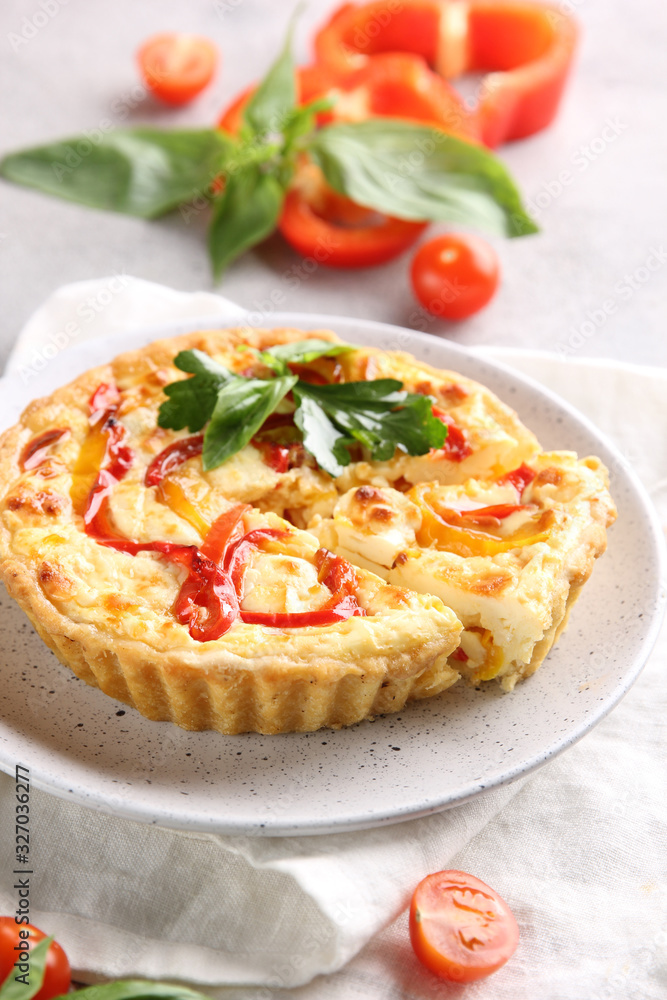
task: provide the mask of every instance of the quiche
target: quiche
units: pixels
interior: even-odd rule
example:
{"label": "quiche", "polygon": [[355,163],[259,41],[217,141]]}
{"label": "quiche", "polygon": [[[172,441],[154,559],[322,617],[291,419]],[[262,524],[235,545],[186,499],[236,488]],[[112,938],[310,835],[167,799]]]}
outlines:
{"label": "quiche", "polygon": [[349,725],[443,691],[460,680],[475,684],[497,677],[506,690],[535,670],[566,623],[567,614],[605,545],[614,510],[601,462],[564,453],[545,454],[514,412],[480,384],[453,372],[436,370],[403,353],[347,347],[330,331],[237,329],[191,333],[121,355],[26,408],[18,424],[0,437],[0,576],[50,649],[83,680],[155,720],[170,720],[189,730],[278,733]]}

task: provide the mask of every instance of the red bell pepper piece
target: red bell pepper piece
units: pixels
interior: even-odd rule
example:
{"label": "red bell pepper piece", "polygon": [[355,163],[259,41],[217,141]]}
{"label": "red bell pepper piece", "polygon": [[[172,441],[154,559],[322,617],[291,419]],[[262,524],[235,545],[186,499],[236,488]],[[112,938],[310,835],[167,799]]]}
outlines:
{"label": "red bell pepper piece", "polygon": [[248,624],[256,624],[281,628],[312,627],[332,625],[353,616],[364,616],[365,612],[352,597],[344,597],[333,607],[326,607],[315,611],[284,613],[251,612],[241,611],[241,619]]}
{"label": "red bell pepper piece", "polygon": [[344,4],[318,34],[314,43],[318,59],[326,67],[339,73],[370,65],[381,53],[411,53],[420,57],[448,80],[468,72],[486,72],[479,89],[476,117],[481,139],[489,146],[530,135],[546,127],[555,117],[575,49],[578,31],[575,21],[558,7],[531,0],[418,0],[409,4],[378,1],[364,4]]}
{"label": "red bell pepper piece", "polygon": [[491,149],[504,142],[529,136],[547,127],[556,115],[575,50],[578,32],[576,24],[570,16],[557,8],[528,0],[503,0],[498,4],[485,0],[474,0],[469,4],[468,27],[468,59],[463,72],[488,71],[483,81],[477,114],[482,139]]}
{"label": "red bell pepper piece", "polygon": [[449,413],[434,405],[432,408],[433,415],[446,425],[448,429],[447,436],[441,449],[437,450],[442,452],[442,456],[450,461],[461,462],[472,454],[473,450],[468,441],[464,431],[457,425]]}
{"label": "red bell pepper piece", "polygon": [[340,73],[366,65],[369,57],[388,52],[411,52],[420,56],[430,65],[435,65],[437,60],[441,13],[441,4],[434,0],[413,0],[407,3],[396,0],[377,0],[365,4],[346,3],[336,11],[315,37],[315,50],[318,62]]}
{"label": "red bell pepper piece", "polygon": [[513,485],[517,493],[520,500],[525,490],[535,478],[537,474],[535,470],[531,468],[524,463],[522,465],[497,479],[498,485]]}
{"label": "red bell pepper piece", "polygon": [[398,256],[415,243],[429,223],[414,222],[383,216],[359,206],[333,191],[322,181],[314,186],[298,184],[287,193],[278,227],[283,236],[297,252],[325,266],[336,268],[354,268],[378,265]]}

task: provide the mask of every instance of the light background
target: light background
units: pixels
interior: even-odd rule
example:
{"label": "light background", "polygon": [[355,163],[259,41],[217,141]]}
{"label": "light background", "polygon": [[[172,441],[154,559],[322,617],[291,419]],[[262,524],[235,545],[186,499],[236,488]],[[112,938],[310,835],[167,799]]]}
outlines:
{"label": "light background", "polygon": [[[544,230],[539,236],[497,243],[505,275],[500,292],[487,310],[461,325],[428,320],[425,329],[464,345],[483,344],[525,346],[653,364],[667,364],[667,170],[665,56],[667,49],[667,14],[661,0],[561,0],[583,23],[583,38],[574,76],[557,122],[547,132],[500,149]],[[0,144],[4,152],[93,129],[106,117],[122,124],[211,124],[238,90],[263,74],[279,47],[292,5],[264,0],[113,0],[4,0],[0,7]],[[88,210],[0,181],[0,365],[30,312],[60,284],[121,271],[186,290],[213,288],[204,241],[205,217],[201,213],[187,226],[177,214],[154,223]],[[270,294],[283,293],[278,308],[344,314],[410,325],[416,306],[410,294],[407,256],[381,268],[356,272],[319,269],[295,288],[283,278],[300,260],[277,236],[233,266],[217,290],[247,307],[270,315]],[[149,34],[171,29],[201,32],[215,39],[222,51],[222,67],[213,85],[191,106],[174,112],[138,98],[134,51]],[[332,0],[310,0],[297,30],[297,57],[306,62],[313,30],[336,5]],[[572,179],[562,188],[558,177],[565,169]]]}

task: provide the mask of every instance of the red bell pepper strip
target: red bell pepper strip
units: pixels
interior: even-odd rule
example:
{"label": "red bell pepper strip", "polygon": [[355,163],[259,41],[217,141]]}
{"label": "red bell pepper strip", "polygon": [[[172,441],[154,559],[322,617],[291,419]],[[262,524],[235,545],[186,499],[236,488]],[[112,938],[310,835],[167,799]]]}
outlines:
{"label": "red bell pepper strip", "polygon": [[[315,562],[319,570],[318,579],[332,591],[332,598],[317,610],[300,612],[260,612],[240,610],[240,617],[245,623],[285,628],[327,626],[354,616],[364,616],[366,611],[358,604],[357,595],[358,579],[353,567],[345,560],[332,554],[325,549],[319,549],[315,556]],[[240,602],[243,598],[243,573],[250,549],[266,539],[286,537],[287,533],[276,529],[257,529],[250,532],[237,542],[227,557],[226,564]]]}
{"label": "red bell pepper strip", "polygon": [[225,563],[229,547],[234,540],[236,531],[244,514],[252,508],[247,504],[239,503],[219,516],[208,531],[200,550],[204,556],[210,559],[217,564],[226,566]]}
{"label": "red bell pepper strip", "polygon": [[40,434],[29,441],[21,452],[20,460],[20,464],[23,469],[27,471],[35,469],[45,461],[51,446],[61,439],[64,435],[69,432],[65,429],[51,429]]}
{"label": "red bell pepper strip", "polygon": [[242,536],[231,546],[226,554],[225,567],[235,587],[239,600],[242,600],[243,592],[243,575],[247,564],[247,560],[251,550],[267,539],[278,539],[288,537],[288,532],[277,529],[255,529]]}
{"label": "red bell pepper strip", "polygon": [[447,426],[448,430],[447,436],[441,449],[437,449],[436,454],[442,451],[442,457],[450,461],[461,462],[472,454],[473,450],[468,441],[464,431],[457,426],[450,414],[434,405],[432,411],[434,416]]}
{"label": "red bell pepper strip", "polygon": [[476,114],[480,137],[489,146],[534,134],[549,125],[556,113],[574,54],[578,31],[575,21],[558,7],[531,0],[419,0],[409,4],[380,1],[362,4],[344,4],[316,36],[315,48],[319,61],[328,68],[339,73],[368,65],[381,53],[407,52],[421,57],[447,80],[469,72],[487,72],[480,85]]}
{"label": "red bell pepper strip", "polygon": [[520,504],[499,504],[473,509],[455,509],[455,513],[463,520],[472,522],[480,526],[488,526],[495,527],[500,526],[500,522],[515,513],[523,510],[532,509]]}
{"label": "red bell pepper strip", "polygon": [[255,624],[281,628],[312,627],[319,627],[331,625],[353,616],[365,616],[365,610],[359,606],[354,598],[349,596],[343,598],[332,607],[326,607],[315,611],[282,613],[248,612],[241,610],[241,617],[245,624]]}
{"label": "red bell pepper strip", "polygon": [[[195,548],[191,552],[189,563],[189,574],[182,586],[173,608],[174,614],[178,621],[188,626],[191,637],[200,642],[212,641],[219,638],[226,633],[239,616],[239,609],[237,596],[228,574],[215,562],[208,558]],[[188,562],[178,557],[172,561]]]}
{"label": "red bell pepper strip", "polygon": [[110,411],[116,412],[120,403],[120,393],[116,384],[110,385],[102,382],[92,394],[89,400],[90,420],[92,424],[96,423],[102,415]]}
{"label": "red bell pepper strip", "polygon": [[203,447],[203,435],[196,435],[177,440],[159,453],[148,466],[144,481],[146,486],[156,486],[171,472],[190,458],[202,453]]}

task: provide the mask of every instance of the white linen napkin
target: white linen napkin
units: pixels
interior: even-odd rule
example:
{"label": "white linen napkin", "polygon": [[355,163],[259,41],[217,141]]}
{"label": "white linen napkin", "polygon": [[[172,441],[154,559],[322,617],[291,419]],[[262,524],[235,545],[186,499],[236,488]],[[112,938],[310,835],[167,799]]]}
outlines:
{"label": "white linen napkin", "polygon": [[[446,867],[468,869],[498,889],[511,905],[522,929],[522,944],[512,961],[494,977],[466,988],[469,1000],[597,1000],[603,998],[655,1000],[667,996],[667,878],[667,786],[665,779],[667,696],[659,675],[667,657],[665,632],[644,673],[621,705],[579,744],[532,776],[438,815],[372,831],[311,837],[243,838],[165,830],[106,816],[33,790],[31,805],[37,879],[31,902],[32,920],[61,940],[81,981],[132,975],[188,981],[219,997],[309,1000],[390,1000],[461,996],[461,988],[440,983],[418,966],[409,945],[405,907],[412,889],[426,873]],[[667,522],[667,373],[587,359],[567,360],[546,354],[486,349],[479,354],[498,358],[548,384],[597,423],[633,463]],[[63,287],[31,318],[18,339],[7,369],[22,374],[71,342],[169,320],[205,317],[233,323],[240,308],[211,293],[185,294],[122,275]],[[13,843],[14,782],[0,774],[0,843]],[[2,912],[14,912],[10,852],[0,858]]]}

